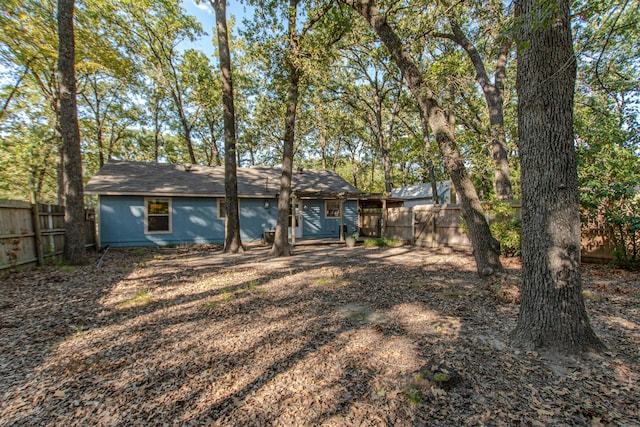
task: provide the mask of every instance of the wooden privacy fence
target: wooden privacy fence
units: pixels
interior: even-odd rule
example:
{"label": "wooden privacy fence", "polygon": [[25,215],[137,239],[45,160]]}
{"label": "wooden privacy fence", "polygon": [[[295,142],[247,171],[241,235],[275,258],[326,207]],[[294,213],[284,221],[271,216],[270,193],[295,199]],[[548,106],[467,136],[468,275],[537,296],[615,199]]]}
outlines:
{"label": "wooden privacy fence", "polygon": [[423,205],[411,207],[388,208],[385,231],[386,237],[410,242],[418,246],[426,247],[449,246],[470,246],[471,244],[467,234],[465,233],[458,206],[442,205]]}
{"label": "wooden privacy fence", "polygon": [[[421,206],[394,208],[387,208],[386,217],[386,226],[382,227],[385,237],[403,240],[422,247],[455,246],[472,246],[465,229],[459,206],[445,205],[419,205]],[[583,224],[581,240],[581,257],[584,262],[599,263],[607,263],[612,261],[615,248],[610,230],[602,226],[596,227],[592,224]],[[370,224],[374,222],[370,214],[366,221]],[[517,205],[516,210],[521,209]]]}
{"label": "wooden privacy fence", "polygon": [[382,208],[365,208],[360,211],[359,215],[360,219],[359,229],[360,236],[365,237],[380,237],[382,234]]}
{"label": "wooden privacy fence", "polygon": [[[0,271],[26,265],[42,265],[48,262],[56,262],[62,254],[64,246],[64,206],[45,204],[32,205],[26,202],[0,199]],[[85,230],[87,247],[95,246],[96,239],[95,214],[94,210],[85,210]]]}

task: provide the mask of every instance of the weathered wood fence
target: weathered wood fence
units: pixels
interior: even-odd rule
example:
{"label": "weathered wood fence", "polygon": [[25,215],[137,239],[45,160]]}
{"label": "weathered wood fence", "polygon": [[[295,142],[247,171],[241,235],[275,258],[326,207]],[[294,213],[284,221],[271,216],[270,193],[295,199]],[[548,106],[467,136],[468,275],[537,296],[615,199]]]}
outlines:
{"label": "weathered wood fence", "polygon": [[387,208],[385,233],[385,237],[407,241],[417,246],[427,247],[448,246],[471,246],[469,236],[465,233],[459,207],[450,205],[422,205],[411,207]]}
{"label": "weathered wood fence", "polygon": [[[49,262],[56,262],[63,253],[65,232],[64,227],[64,206],[45,204],[32,205],[26,202],[0,199],[0,271],[20,266],[33,265],[42,265]],[[94,210],[85,210],[86,243],[87,247],[95,246],[96,239],[95,214]]]}
{"label": "weathered wood fence", "polygon": [[[388,208],[386,214],[385,225],[377,228],[381,231],[379,236],[403,240],[417,246],[426,247],[451,246],[471,246],[470,239],[466,233],[459,206],[453,205],[424,205],[411,207]],[[583,262],[608,263],[614,259],[613,254],[615,247],[611,234],[605,227],[595,227],[591,224],[583,224],[581,242],[581,254]],[[372,212],[366,218],[367,224],[375,224]],[[370,225],[368,229],[373,234],[374,230]]]}

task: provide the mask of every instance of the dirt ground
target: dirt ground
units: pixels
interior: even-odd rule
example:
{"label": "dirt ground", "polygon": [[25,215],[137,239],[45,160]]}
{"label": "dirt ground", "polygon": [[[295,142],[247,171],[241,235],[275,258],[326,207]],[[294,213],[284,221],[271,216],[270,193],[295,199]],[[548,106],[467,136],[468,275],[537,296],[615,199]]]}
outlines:
{"label": "dirt ground", "polygon": [[0,426],[130,426],[141,425],[284,426],[436,426],[476,425],[543,426],[640,426],[640,274],[589,266],[583,269],[584,295],[594,328],[609,349],[605,354],[589,354],[575,359],[513,348],[508,340],[518,314],[517,289],[519,266],[517,260],[503,260],[510,273],[501,292],[479,281],[471,254],[447,249],[431,250],[406,247],[378,249],[301,245],[289,259],[269,259],[265,247],[255,246],[242,255],[223,255],[218,248],[110,250],[96,267],[102,253],[91,254],[91,264],[80,268],[50,267],[0,276]]}

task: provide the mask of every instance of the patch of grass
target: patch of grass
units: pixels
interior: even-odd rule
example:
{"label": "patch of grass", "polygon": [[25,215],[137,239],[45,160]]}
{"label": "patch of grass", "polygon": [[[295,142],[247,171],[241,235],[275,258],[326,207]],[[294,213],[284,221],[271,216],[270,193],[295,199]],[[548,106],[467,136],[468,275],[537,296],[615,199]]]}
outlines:
{"label": "patch of grass", "polygon": [[148,249],[140,247],[142,248],[137,248],[134,250],[133,251],[133,255],[137,257],[143,256],[147,254],[147,250]]}
{"label": "patch of grass", "polygon": [[212,312],[222,305],[227,303],[233,300],[235,295],[247,291],[244,289],[232,290],[228,288],[225,288],[221,290],[219,297],[214,297],[209,299],[202,304],[201,308],[207,312]]}
{"label": "patch of grass", "polygon": [[463,298],[468,296],[470,295],[466,292],[461,290],[451,289],[452,290],[448,290],[440,292],[438,295],[444,299],[456,299]]}
{"label": "patch of grass", "polygon": [[66,273],[71,273],[75,271],[76,271],[76,267],[68,265],[64,265],[60,267],[60,271]]}
{"label": "patch of grass", "polygon": [[414,289],[423,288],[427,286],[428,282],[427,282],[423,280],[416,280],[418,281],[413,281],[409,283],[409,286]]}
{"label": "patch of grass", "polygon": [[231,301],[236,293],[245,291],[242,289],[232,289],[227,287],[220,290],[220,294],[219,302],[227,302]]}
{"label": "patch of grass", "polygon": [[447,382],[451,380],[451,376],[447,373],[441,372],[443,373],[435,373],[434,376],[434,381],[439,382],[437,383]]}
{"label": "patch of grass", "polygon": [[598,294],[590,290],[583,290],[582,294],[584,299],[587,300],[598,301],[602,299],[602,297]]}
{"label": "patch of grass", "polygon": [[122,303],[120,305],[121,308],[127,308],[132,307],[145,306],[150,304],[154,302],[151,295],[151,291],[147,290],[143,290],[138,292],[133,296]]}
{"label": "patch of grass", "polygon": [[402,244],[403,242],[397,239],[381,238],[367,238],[364,242],[364,247],[381,247],[398,246]]}
{"label": "patch of grass", "polygon": [[83,335],[84,331],[84,326],[82,325],[71,325],[71,328],[73,328],[74,332],[73,334],[66,336],[64,340],[58,341],[52,344],[51,344],[47,347],[49,351],[52,351],[59,347],[67,341],[73,340],[74,339],[79,338]]}
{"label": "patch of grass", "polygon": [[416,404],[420,404],[422,400],[422,392],[420,389],[413,387],[409,387],[406,392],[408,398],[411,403]]}
{"label": "patch of grass", "polygon": [[48,350],[51,351],[55,350],[57,348],[63,344],[65,342],[63,341],[58,341],[48,346]]}
{"label": "patch of grass", "polygon": [[259,282],[256,280],[252,280],[244,287],[226,287],[220,290],[220,295],[222,295],[224,300],[228,301],[237,296],[242,295],[247,292],[253,291],[259,286]]}
{"label": "patch of grass", "polygon": [[335,281],[331,278],[326,277],[322,277],[315,280],[315,284],[318,285],[322,286],[330,284],[334,282]]}
{"label": "patch of grass", "polygon": [[328,286],[339,287],[349,285],[350,283],[348,279],[341,277],[322,277],[315,279],[314,284],[321,286],[330,287]]}
{"label": "patch of grass", "polygon": [[216,310],[220,303],[217,301],[212,300],[208,300],[202,304],[202,309],[206,311],[207,312],[212,312]]}
{"label": "patch of grass", "polygon": [[58,260],[56,263],[56,267],[61,271],[59,272],[67,273],[71,273],[77,270],[75,266],[68,265],[66,261],[62,260]]}

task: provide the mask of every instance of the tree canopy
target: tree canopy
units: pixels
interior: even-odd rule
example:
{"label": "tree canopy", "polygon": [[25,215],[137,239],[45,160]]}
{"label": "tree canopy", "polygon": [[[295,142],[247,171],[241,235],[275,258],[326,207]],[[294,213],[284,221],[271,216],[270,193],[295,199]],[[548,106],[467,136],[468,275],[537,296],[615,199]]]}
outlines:
{"label": "tree canopy", "polygon": [[[202,28],[213,29],[213,22],[200,22],[173,0],[146,0],[143,7],[125,0],[78,1],[76,14],[78,102],[85,180],[110,158],[219,165],[224,154],[221,93],[218,76],[217,41]],[[427,163],[433,163],[438,179],[446,177],[443,158],[436,153],[433,134],[424,142],[417,107],[387,49],[351,9],[330,1],[301,2],[298,23],[318,19],[301,44],[304,54],[298,61],[303,70],[294,145],[294,162],[300,166],[331,168],[365,191],[388,191],[393,187],[428,181]],[[380,1],[379,6],[389,21],[397,22],[397,30],[426,74],[428,84],[455,125],[456,138],[480,198],[487,200],[497,194],[493,175],[507,170],[516,200],[519,196],[519,169],[516,127],[514,44],[510,29],[512,11],[501,2],[466,2],[462,4]],[[57,163],[60,142],[55,133],[57,122],[54,74],[57,52],[54,2],[6,1],[0,17],[4,29],[0,38],[2,68],[0,124],[2,131],[2,196],[25,199],[34,191],[40,200],[60,200]],[[613,144],[632,156],[626,170],[633,170],[638,152],[638,101],[637,2],[583,2],[578,2],[573,18],[578,67],[576,99],[576,141],[581,162]],[[281,163],[286,90],[282,38],[286,36],[286,3],[276,10],[278,2],[246,1],[250,13],[240,21],[230,16],[231,50],[234,68],[239,165]],[[501,127],[508,170],[496,168],[492,128]],[[501,89],[502,125],[493,124],[486,90]],[[211,36],[214,55],[183,47],[185,41]]]}

